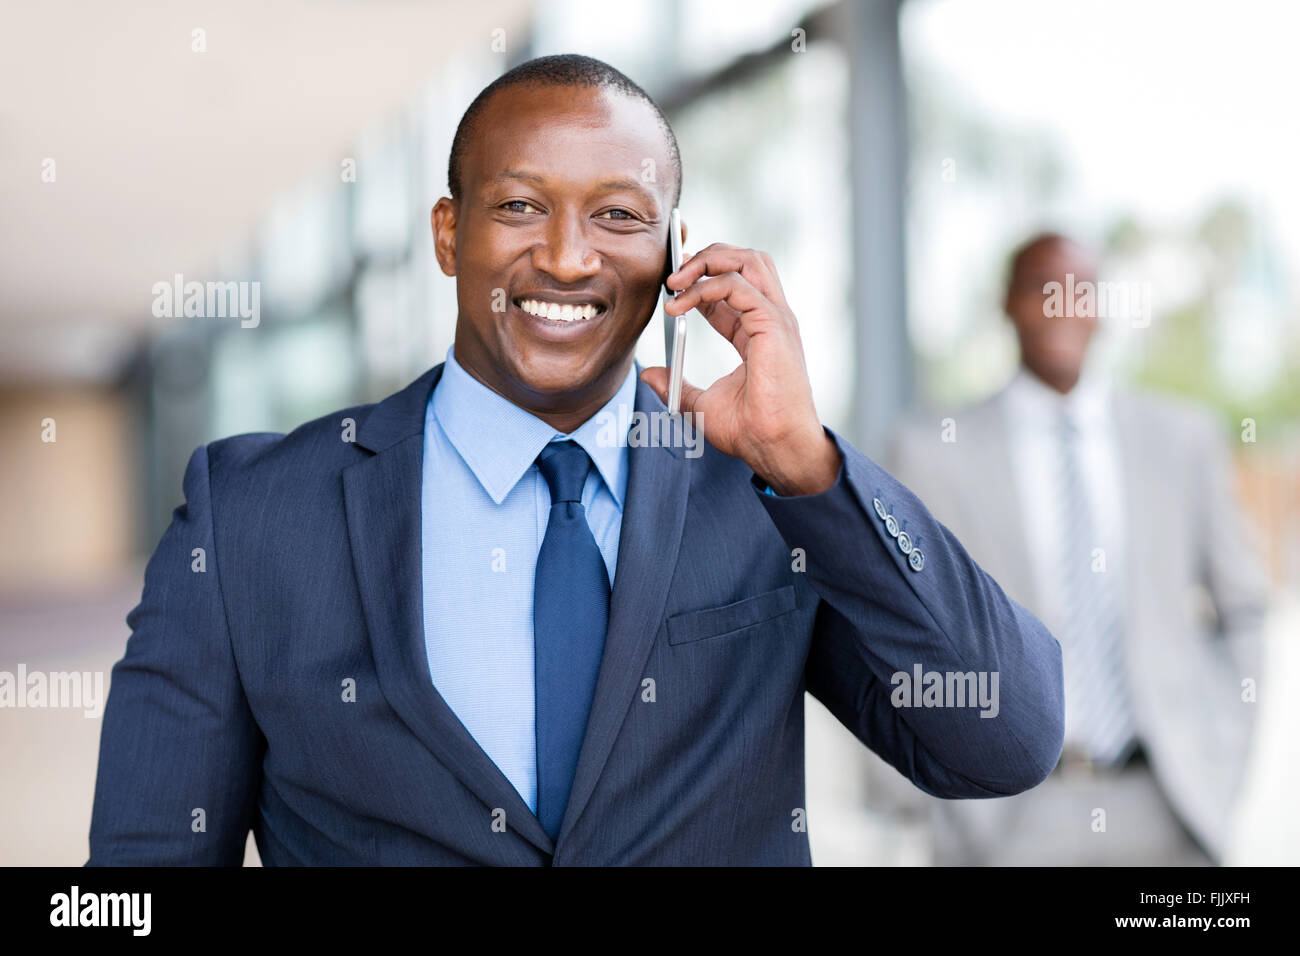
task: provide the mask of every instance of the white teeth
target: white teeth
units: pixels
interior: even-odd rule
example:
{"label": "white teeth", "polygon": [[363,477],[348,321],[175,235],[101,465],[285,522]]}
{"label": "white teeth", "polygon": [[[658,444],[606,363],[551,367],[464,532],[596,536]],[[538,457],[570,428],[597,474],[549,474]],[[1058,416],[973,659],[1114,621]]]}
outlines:
{"label": "white teeth", "polygon": [[527,299],[519,301],[520,307],[530,314],[554,321],[571,322],[591,319],[600,312],[599,307],[593,304],[579,305],[551,303],[538,300]]}

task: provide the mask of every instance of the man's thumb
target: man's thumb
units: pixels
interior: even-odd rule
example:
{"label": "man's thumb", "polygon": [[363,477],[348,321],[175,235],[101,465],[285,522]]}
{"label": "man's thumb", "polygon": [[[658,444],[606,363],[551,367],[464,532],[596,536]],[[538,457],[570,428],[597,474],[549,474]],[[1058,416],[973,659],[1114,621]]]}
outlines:
{"label": "man's thumb", "polygon": [[[667,368],[662,366],[646,368],[641,375],[641,380],[651,387],[666,406],[668,402],[669,372]],[[705,391],[682,380],[681,412],[689,413],[694,411],[695,402]]]}
{"label": "man's thumb", "polygon": [[669,381],[668,368],[661,366],[645,368],[640,377],[658,396],[666,404],[667,402],[667,393]]}

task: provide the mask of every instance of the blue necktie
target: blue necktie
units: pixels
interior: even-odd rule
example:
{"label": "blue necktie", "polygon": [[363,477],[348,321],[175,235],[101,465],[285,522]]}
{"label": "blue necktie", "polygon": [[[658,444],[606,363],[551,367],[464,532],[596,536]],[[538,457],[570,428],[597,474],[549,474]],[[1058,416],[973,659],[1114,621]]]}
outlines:
{"label": "blue necktie", "polygon": [[534,594],[535,680],[538,791],[536,816],[553,839],[557,838],[566,807],[593,698],[603,650],[608,619],[610,588],[606,565],[590,529],[580,497],[592,462],[584,449],[571,441],[550,443],[537,458],[538,466],[548,485],[552,503],[545,536],[537,559]]}

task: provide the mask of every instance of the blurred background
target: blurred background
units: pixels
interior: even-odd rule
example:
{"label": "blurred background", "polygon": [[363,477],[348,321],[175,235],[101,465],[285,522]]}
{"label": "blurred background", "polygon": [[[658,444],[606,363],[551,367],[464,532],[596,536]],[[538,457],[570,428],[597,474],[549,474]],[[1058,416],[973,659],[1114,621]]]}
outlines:
{"label": "blurred background", "polygon": [[[446,188],[447,155],[458,118],[481,87],[520,61],[548,53],[585,52],[623,70],[665,107],[681,144],[690,250],[718,240],[770,251],[801,327],[821,417],[876,457],[905,410],[979,400],[997,390],[1016,368],[1015,336],[999,309],[1008,251],[1040,227],[1058,228],[1102,251],[1101,277],[1151,283],[1151,324],[1103,323],[1093,360],[1116,379],[1187,397],[1212,408],[1232,437],[1245,417],[1257,422],[1257,441],[1232,443],[1244,506],[1261,531],[1274,606],[1265,648],[1273,693],[1259,702],[1259,732],[1229,854],[1232,863],[1300,863],[1300,825],[1293,814],[1300,710],[1300,416],[1300,127],[1294,116],[1300,10],[1262,0],[1223,4],[1144,0],[860,0],[691,0],[442,2],[334,0],[5,4],[0,78],[0,670],[103,672],[122,655],[146,560],[180,501],[183,466],[197,444],[244,431],[281,431],[350,403],[381,399],[444,357],[455,325],[454,282],[436,268],[427,216]],[[0,865],[85,862],[100,722],[78,710],[0,708]],[[816,864],[927,864],[931,850],[925,827],[872,810],[864,748],[808,698],[808,825]],[[260,282],[261,322],[153,316],[154,283],[189,280]],[[734,352],[695,314],[687,377],[707,383],[735,365]],[[662,364],[658,320],[641,340],[640,361]]]}

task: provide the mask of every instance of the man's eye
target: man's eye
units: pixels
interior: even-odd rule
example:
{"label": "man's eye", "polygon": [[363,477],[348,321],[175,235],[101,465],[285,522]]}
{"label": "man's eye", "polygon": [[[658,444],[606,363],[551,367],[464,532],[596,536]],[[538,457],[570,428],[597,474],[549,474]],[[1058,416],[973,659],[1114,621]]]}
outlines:
{"label": "man's eye", "polygon": [[[521,200],[514,200],[502,204],[500,208],[507,208],[514,212],[525,212],[527,208],[537,212],[535,207],[529,202]],[[509,207],[526,207],[526,209],[513,209]]]}
{"label": "man's eye", "polygon": [[619,208],[615,208],[606,211],[600,214],[602,216],[615,213],[620,213],[624,215],[615,221],[628,221],[636,218],[634,214],[625,209]]}

